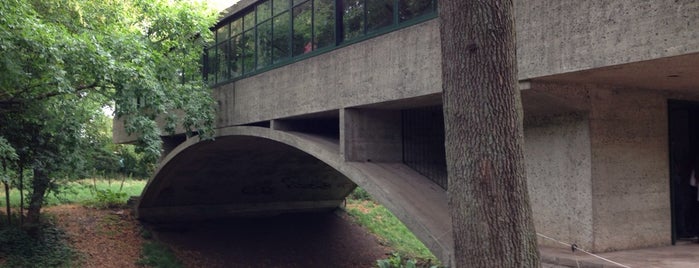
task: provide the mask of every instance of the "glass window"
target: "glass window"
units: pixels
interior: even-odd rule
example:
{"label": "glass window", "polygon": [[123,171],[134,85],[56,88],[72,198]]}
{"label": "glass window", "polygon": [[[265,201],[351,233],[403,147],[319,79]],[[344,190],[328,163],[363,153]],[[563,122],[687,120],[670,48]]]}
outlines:
{"label": "glass window", "polygon": [[227,67],[229,56],[229,42],[223,42],[217,46],[217,51],[218,65],[217,69],[216,82],[219,83],[229,80],[228,71],[228,67]]}
{"label": "glass window", "polygon": [[288,10],[289,8],[289,0],[273,0],[273,15],[276,15],[284,12]]}
{"label": "glass window", "polygon": [[334,0],[315,0],[314,5],[314,44],[315,48],[321,48],[335,44],[335,21]]}
{"label": "glass window", "polygon": [[393,24],[393,20],[394,0],[372,0],[367,2],[367,30],[370,31],[382,28]]}
{"label": "glass window", "polygon": [[401,22],[417,17],[424,15],[431,12],[435,10],[433,0],[399,0],[399,8],[400,8],[399,12],[400,22]]}
{"label": "glass window", "polygon": [[260,23],[265,20],[271,17],[271,13],[272,9],[271,5],[271,1],[265,1],[263,2],[257,6],[257,22]]}
{"label": "glass window", "polygon": [[229,36],[229,24],[227,24],[221,27],[216,30],[216,43],[220,43],[227,40]]}
{"label": "glass window", "polygon": [[243,61],[244,45],[242,35],[236,35],[231,40],[231,62],[229,63],[230,73],[231,78],[236,78],[243,74]]}
{"label": "glass window", "polygon": [[294,56],[310,52],[313,50],[312,39],[312,9],[311,1],[307,1],[293,8],[293,54]]}
{"label": "glass window", "polygon": [[272,22],[273,21],[269,20],[257,25],[257,68],[259,69],[271,65],[272,61]]}
{"label": "glass window", "polygon": [[255,31],[251,30],[243,33],[243,37],[242,41],[243,45],[243,68],[245,74],[250,73],[255,70]]}
{"label": "glass window", "polygon": [[344,2],[345,4],[343,11],[343,20],[344,40],[349,40],[364,34],[364,0],[349,0]]}
{"label": "glass window", "polygon": [[217,71],[216,67],[218,66],[217,60],[216,49],[216,47],[215,46],[207,48],[206,59],[205,58],[206,63],[206,66],[205,71],[208,83],[212,85],[216,83],[216,75]]}
{"label": "glass window", "polygon": [[[412,20],[436,13],[436,0],[260,0],[248,8],[246,13],[236,14],[236,19],[214,30],[215,43],[205,50],[203,73],[209,83],[214,84],[225,82],[287,60],[295,56],[302,55],[323,48],[333,47],[338,41],[351,41],[371,33]],[[341,8],[334,5],[341,2]]]}
{"label": "glass window", "polygon": [[239,18],[232,22],[230,28],[231,36],[234,36],[242,32],[242,19]]}
{"label": "glass window", "polygon": [[255,14],[254,12],[250,12],[243,17],[244,23],[244,30],[248,30],[254,27],[255,25]]}
{"label": "glass window", "polygon": [[286,12],[277,16],[273,19],[273,37],[272,52],[273,62],[276,63],[289,57],[290,55],[289,50],[291,38],[290,37],[291,28],[290,21],[290,13]]}

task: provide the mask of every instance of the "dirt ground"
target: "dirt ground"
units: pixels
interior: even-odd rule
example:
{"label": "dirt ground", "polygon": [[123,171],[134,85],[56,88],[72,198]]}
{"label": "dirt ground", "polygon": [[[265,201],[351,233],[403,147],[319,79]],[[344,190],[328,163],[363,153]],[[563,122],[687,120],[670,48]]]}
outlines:
{"label": "dirt ground", "polygon": [[129,212],[124,210],[102,210],[87,208],[77,205],[62,205],[44,209],[45,214],[54,216],[55,223],[66,232],[72,245],[82,254],[81,259],[82,267],[90,268],[95,267],[137,267],[136,262],[139,257],[143,239],[141,238],[138,225]]}
{"label": "dirt ground", "polygon": [[[318,214],[290,215],[259,219],[245,219],[204,222],[189,224],[149,226],[155,238],[165,243],[171,247],[185,267],[372,267],[377,259],[385,258],[390,249],[381,245],[375,237],[367,232],[342,213],[323,213]],[[127,210],[98,210],[75,205],[63,205],[45,209],[46,213],[54,217],[58,226],[65,230],[75,248],[82,253],[82,267],[138,267],[137,262],[144,239],[140,235],[140,225]]]}

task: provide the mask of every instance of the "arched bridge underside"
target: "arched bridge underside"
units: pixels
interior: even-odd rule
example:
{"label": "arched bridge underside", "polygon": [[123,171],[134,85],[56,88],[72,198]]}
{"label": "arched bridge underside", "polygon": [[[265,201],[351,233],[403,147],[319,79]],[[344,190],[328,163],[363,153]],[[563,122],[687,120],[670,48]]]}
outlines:
{"label": "arched bridge underside", "polygon": [[154,176],[148,183],[142,194],[137,210],[139,218],[146,221],[159,222],[198,220],[227,217],[271,215],[282,213],[331,210],[341,205],[345,197],[358,185],[365,189],[379,202],[390,210],[411,229],[420,240],[442,261],[448,262],[453,250],[453,243],[445,190],[402,163],[348,162],[341,155],[339,141],[296,132],[281,131],[263,127],[242,126],[219,129],[215,141],[200,141],[191,138],[177,147],[164,158]]}

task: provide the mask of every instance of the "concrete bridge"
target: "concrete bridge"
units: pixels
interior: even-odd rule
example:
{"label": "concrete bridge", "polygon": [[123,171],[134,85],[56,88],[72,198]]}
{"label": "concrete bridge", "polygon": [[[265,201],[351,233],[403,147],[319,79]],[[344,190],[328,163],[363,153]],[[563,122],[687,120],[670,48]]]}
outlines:
{"label": "concrete bridge", "polygon": [[[373,28],[373,19],[365,11],[363,27],[352,28],[347,7],[340,1],[330,1],[347,10],[335,12],[334,40],[322,43],[326,29],[316,25],[306,38],[303,32],[285,37],[272,34],[270,40],[288,39],[288,51],[272,45],[266,58],[265,26],[303,12],[306,1],[293,7],[267,9],[268,1],[243,1],[231,7],[216,29],[219,38],[208,51],[205,74],[211,82],[218,104],[216,140],[202,142],[179,135],[163,137],[167,153],[144,191],[137,212],[143,220],[162,221],[329,210],[336,208],[358,184],[401,219],[435,255],[447,264],[454,252],[448,208],[441,108],[441,57],[438,23],[432,0],[418,13],[395,3],[393,21]],[[529,188],[537,231],[597,252],[671,244],[693,234],[688,225],[699,223],[699,211],[689,210],[691,189],[682,181],[688,174],[685,164],[699,153],[699,141],[692,137],[699,114],[693,101],[699,98],[699,1],[560,1],[528,0],[516,2],[516,14],[519,74],[525,117],[525,153]],[[114,139],[120,143],[134,140],[118,130],[118,120]],[[245,45],[250,36],[256,41],[252,47]],[[327,1],[316,1],[316,11]]]}

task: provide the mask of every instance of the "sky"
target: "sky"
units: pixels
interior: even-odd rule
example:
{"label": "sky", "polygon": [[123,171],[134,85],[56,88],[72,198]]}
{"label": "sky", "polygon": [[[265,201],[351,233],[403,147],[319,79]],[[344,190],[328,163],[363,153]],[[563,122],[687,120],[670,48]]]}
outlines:
{"label": "sky", "polygon": [[222,10],[233,5],[234,4],[240,0],[204,0],[206,1],[212,6],[220,10]]}

